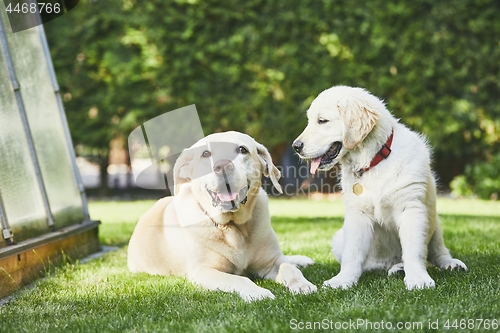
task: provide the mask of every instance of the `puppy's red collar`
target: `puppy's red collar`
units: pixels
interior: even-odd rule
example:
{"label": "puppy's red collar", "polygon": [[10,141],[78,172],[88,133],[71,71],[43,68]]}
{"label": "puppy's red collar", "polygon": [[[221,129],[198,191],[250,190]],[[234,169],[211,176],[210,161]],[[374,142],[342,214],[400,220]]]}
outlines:
{"label": "puppy's red collar", "polygon": [[390,148],[392,143],[394,131],[393,128],[391,134],[386,142],[378,152],[372,160],[369,166],[365,168],[361,169],[359,173],[362,174],[367,171],[374,167],[389,156],[391,152]]}

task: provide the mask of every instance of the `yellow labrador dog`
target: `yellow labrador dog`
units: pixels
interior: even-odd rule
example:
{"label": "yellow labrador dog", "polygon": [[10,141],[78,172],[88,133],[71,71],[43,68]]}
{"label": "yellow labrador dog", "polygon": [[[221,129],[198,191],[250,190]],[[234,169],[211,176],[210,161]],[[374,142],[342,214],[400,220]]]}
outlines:
{"label": "yellow labrador dog", "polygon": [[426,260],[441,268],[467,270],[466,265],[462,261],[452,258],[444,244],[436,210],[436,185],[430,166],[430,152],[425,140],[397,121],[386,108],[383,102],[364,89],[344,86],[335,86],[320,93],[307,111],[308,125],[292,146],[302,158],[310,161],[310,170],[313,175],[318,170],[329,170],[338,162],[341,166],[341,182],[346,208],[343,228],[332,239],[332,252],[341,265],[340,273],[323,284],[327,287],[346,289],[356,284],[363,271],[373,269],[387,269],[389,274],[404,270],[406,287],[410,290],[432,287],[436,284],[426,270]]}
{"label": "yellow labrador dog", "polygon": [[274,280],[284,285],[294,293],[308,294],[318,289],[305,279],[297,266],[306,266],[315,262],[304,256],[284,256],[270,222],[267,193],[260,187],[262,174],[269,176],[274,186],[281,191],[278,181],[281,173],[273,164],[268,150],[249,136],[238,132],[227,132],[209,135],[182,153],[176,161],[174,168],[175,196],[161,199],[141,217],[130,240],[128,251],[128,266],[131,272],[145,272],[150,274],[183,276],[207,289],[239,293],[244,300],[249,301],[275,297],[269,290],[259,287],[246,276],[257,277]]}

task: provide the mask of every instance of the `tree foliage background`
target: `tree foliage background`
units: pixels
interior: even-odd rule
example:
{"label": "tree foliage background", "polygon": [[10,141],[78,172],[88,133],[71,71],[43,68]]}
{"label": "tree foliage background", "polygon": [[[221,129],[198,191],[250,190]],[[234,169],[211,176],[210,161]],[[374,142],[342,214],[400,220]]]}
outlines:
{"label": "tree foliage background", "polygon": [[344,0],[205,0],[149,1],[127,0],[82,0],[71,12],[45,25],[54,63],[64,98],[66,110],[75,144],[99,152],[105,157],[113,138],[126,138],[132,129],[150,118],[185,105],[196,104],[205,133],[227,130],[236,130],[248,133],[270,148],[278,160],[285,149],[302,130],[306,123],[305,112],[313,98],[324,89],[341,84],[363,87],[385,100],[392,113],[412,128],[425,134],[434,148],[435,168],[444,186],[468,164],[491,161],[500,151],[500,2],[496,0],[457,0],[452,2],[423,0],[372,1]]}

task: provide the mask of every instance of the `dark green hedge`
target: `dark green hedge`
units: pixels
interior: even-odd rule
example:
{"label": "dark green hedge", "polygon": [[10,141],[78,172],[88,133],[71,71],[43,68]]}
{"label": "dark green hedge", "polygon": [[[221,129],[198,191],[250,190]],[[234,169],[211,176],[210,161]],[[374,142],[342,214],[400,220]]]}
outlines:
{"label": "dark green hedge", "polygon": [[275,0],[175,1],[95,0],[81,2],[73,11],[45,25],[75,144],[106,150],[111,139],[118,136],[126,137],[132,128],[152,117],[185,105],[196,104],[206,133],[230,129],[244,131],[266,144],[277,155],[301,132],[306,122],[304,113],[312,99],[321,91],[333,85],[344,84],[364,87],[385,100],[390,110],[405,123],[426,135],[435,151],[436,167],[444,186],[455,175],[462,172],[465,164],[483,160],[500,150],[500,91],[499,87],[500,47],[500,4],[499,0],[413,1],[291,0]]}

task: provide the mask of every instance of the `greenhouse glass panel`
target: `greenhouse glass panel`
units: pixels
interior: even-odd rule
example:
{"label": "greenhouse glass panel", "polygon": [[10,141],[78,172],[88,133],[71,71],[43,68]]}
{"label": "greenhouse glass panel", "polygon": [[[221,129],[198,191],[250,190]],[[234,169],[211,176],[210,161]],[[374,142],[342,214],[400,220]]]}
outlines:
{"label": "greenhouse glass panel", "polygon": [[43,55],[43,47],[40,37],[40,27],[36,27],[27,30],[8,35],[10,51],[13,59],[15,72],[20,83],[23,100],[41,171],[51,210],[55,220],[55,226],[58,228],[83,221],[85,217],[83,210],[81,197],[72,166],[71,156],[66,141],[63,124],[60,116],[58,104],[50,76],[47,60]]}
{"label": "greenhouse glass panel", "polygon": [[[48,232],[46,217],[42,199],[27,142],[14,92],[12,87],[5,56],[5,51],[0,42],[0,89],[0,192],[3,200],[5,212],[16,241],[19,241]],[[5,242],[0,242],[0,247],[5,246]]]}

